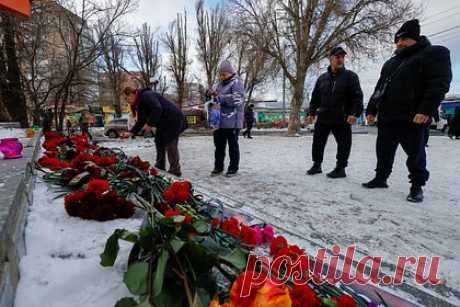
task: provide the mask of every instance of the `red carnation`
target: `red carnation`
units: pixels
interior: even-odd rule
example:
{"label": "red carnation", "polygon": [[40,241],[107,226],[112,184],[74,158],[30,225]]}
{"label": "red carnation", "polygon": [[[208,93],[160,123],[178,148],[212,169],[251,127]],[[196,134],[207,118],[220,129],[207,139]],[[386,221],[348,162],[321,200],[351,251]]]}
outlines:
{"label": "red carnation", "polygon": [[245,243],[249,245],[253,246],[257,245],[258,240],[257,239],[257,232],[252,228],[242,224],[241,227],[241,240]]}
{"label": "red carnation", "polygon": [[214,218],[211,220],[211,224],[214,225],[220,225],[221,222],[219,218]]}
{"label": "red carnation", "polygon": [[187,181],[175,181],[171,186],[171,188],[176,194],[182,191],[190,192],[191,188],[191,183]]}
{"label": "red carnation", "polygon": [[274,256],[278,255],[279,251],[284,248],[287,247],[288,247],[288,243],[286,239],[282,236],[278,236],[273,239],[271,244],[270,247],[270,255]]}
{"label": "red carnation", "polygon": [[100,194],[101,194],[109,190],[110,186],[109,187],[109,183],[107,180],[99,179],[93,179],[88,182],[87,189],[88,192],[94,192]]}
{"label": "red carnation", "polygon": [[231,218],[224,221],[222,225],[222,229],[227,232],[235,236],[239,236],[240,232],[239,226],[239,222],[236,218],[232,217]]}
{"label": "red carnation", "polygon": [[319,307],[323,306],[322,301],[317,297],[315,293],[309,286],[305,285],[294,285],[294,286],[290,291],[290,296],[292,303],[292,307]]}

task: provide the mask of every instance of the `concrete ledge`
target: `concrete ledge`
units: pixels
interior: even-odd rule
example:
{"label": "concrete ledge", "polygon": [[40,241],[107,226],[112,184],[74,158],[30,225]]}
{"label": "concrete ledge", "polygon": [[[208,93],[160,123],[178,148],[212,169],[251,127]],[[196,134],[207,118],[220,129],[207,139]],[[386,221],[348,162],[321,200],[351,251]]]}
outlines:
{"label": "concrete ledge", "polygon": [[20,276],[19,269],[19,263],[26,250],[24,232],[26,221],[28,207],[32,202],[32,193],[35,179],[34,172],[34,162],[40,150],[40,139],[41,133],[31,140],[22,139],[24,147],[23,154],[23,158],[14,160],[0,160],[0,307],[13,307],[14,303],[15,295]]}

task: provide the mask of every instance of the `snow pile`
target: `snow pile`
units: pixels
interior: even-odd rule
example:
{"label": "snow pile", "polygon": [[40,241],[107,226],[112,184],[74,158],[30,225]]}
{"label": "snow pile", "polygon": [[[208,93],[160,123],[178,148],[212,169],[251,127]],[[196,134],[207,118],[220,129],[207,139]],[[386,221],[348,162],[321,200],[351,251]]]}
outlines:
{"label": "snow pile", "polygon": [[55,190],[39,180],[34,191],[34,201],[29,213],[26,231],[26,237],[27,255],[23,257],[20,264],[21,278],[16,297],[16,307],[63,307],[79,307],[83,306],[94,307],[112,307],[119,298],[130,295],[122,280],[123,274],[126,269],[127,259],[131,245],[120,241],[120,258],[113,268],[103,268],[99,263],[99,254],[103,251],[105,242],[115,229],[119,228],[136,229],[141,225],[141,217],[103,222],[87,221],[77,218],[69,217],[65,211],[62,198],[53,199],[56,195]]}

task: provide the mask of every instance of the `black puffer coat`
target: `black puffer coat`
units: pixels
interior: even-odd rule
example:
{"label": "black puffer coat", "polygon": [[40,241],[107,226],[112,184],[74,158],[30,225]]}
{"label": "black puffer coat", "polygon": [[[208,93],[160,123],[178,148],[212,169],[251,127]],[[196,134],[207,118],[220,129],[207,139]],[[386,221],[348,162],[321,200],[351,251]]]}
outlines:
{"label": "black puffer coat", "polygon": [[147,124],[152,127],[156,127],[156,141],[162,144],[166,145],[178,137],[186,128],[185,116],[181,110],[173,103],[158,93],[154,92],[150,89],[144,89],[139,92],[138,102],[136,109],[137,117],[137,121],[135,125],[130,131],[134,134],[140,133],[145,124]]}
{"label": "black puffer coat", "polygon": [[413,46],[405,48],[401,50],[385,63],[382,69],[380,78],[376,86],[376,90],[381,89],[388,78],[392,78],[388,86],[383,97],[379,103],[377,99],[371,98],[366,111],[367,115],[378,115],[378,120],[380,123],[400,121],[412,121],[416,114],[421,114],[433,116],[449,89],[452,76],[450,56],[450,52],[447,48],[440,46],[432,46],[426,37],[422,36],[419,42]]}
{"label": "black puffer coat", "polygon": [[344,68],[334,75],[329,67],[327,72],[321,75],[317,81],[312,94],[309,111],[309,115],[314,116],[318,115],[318,122],[326,124],[344,124],[348,116],[352,115],[356,117],[360,116],[363,110],[363,95],[358,76],[353,72]]}

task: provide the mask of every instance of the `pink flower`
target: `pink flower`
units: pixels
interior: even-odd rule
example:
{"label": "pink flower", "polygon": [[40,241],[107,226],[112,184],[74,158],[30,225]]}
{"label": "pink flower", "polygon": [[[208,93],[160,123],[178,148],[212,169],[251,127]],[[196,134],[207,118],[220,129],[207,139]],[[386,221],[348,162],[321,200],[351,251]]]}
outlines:
{"label": "pink flower", "polygon": [[263,230],[263,241],[266,243],[270,244],[272,241],[274,237],[274,230],[272,226],[268,224],[265,226]]}

